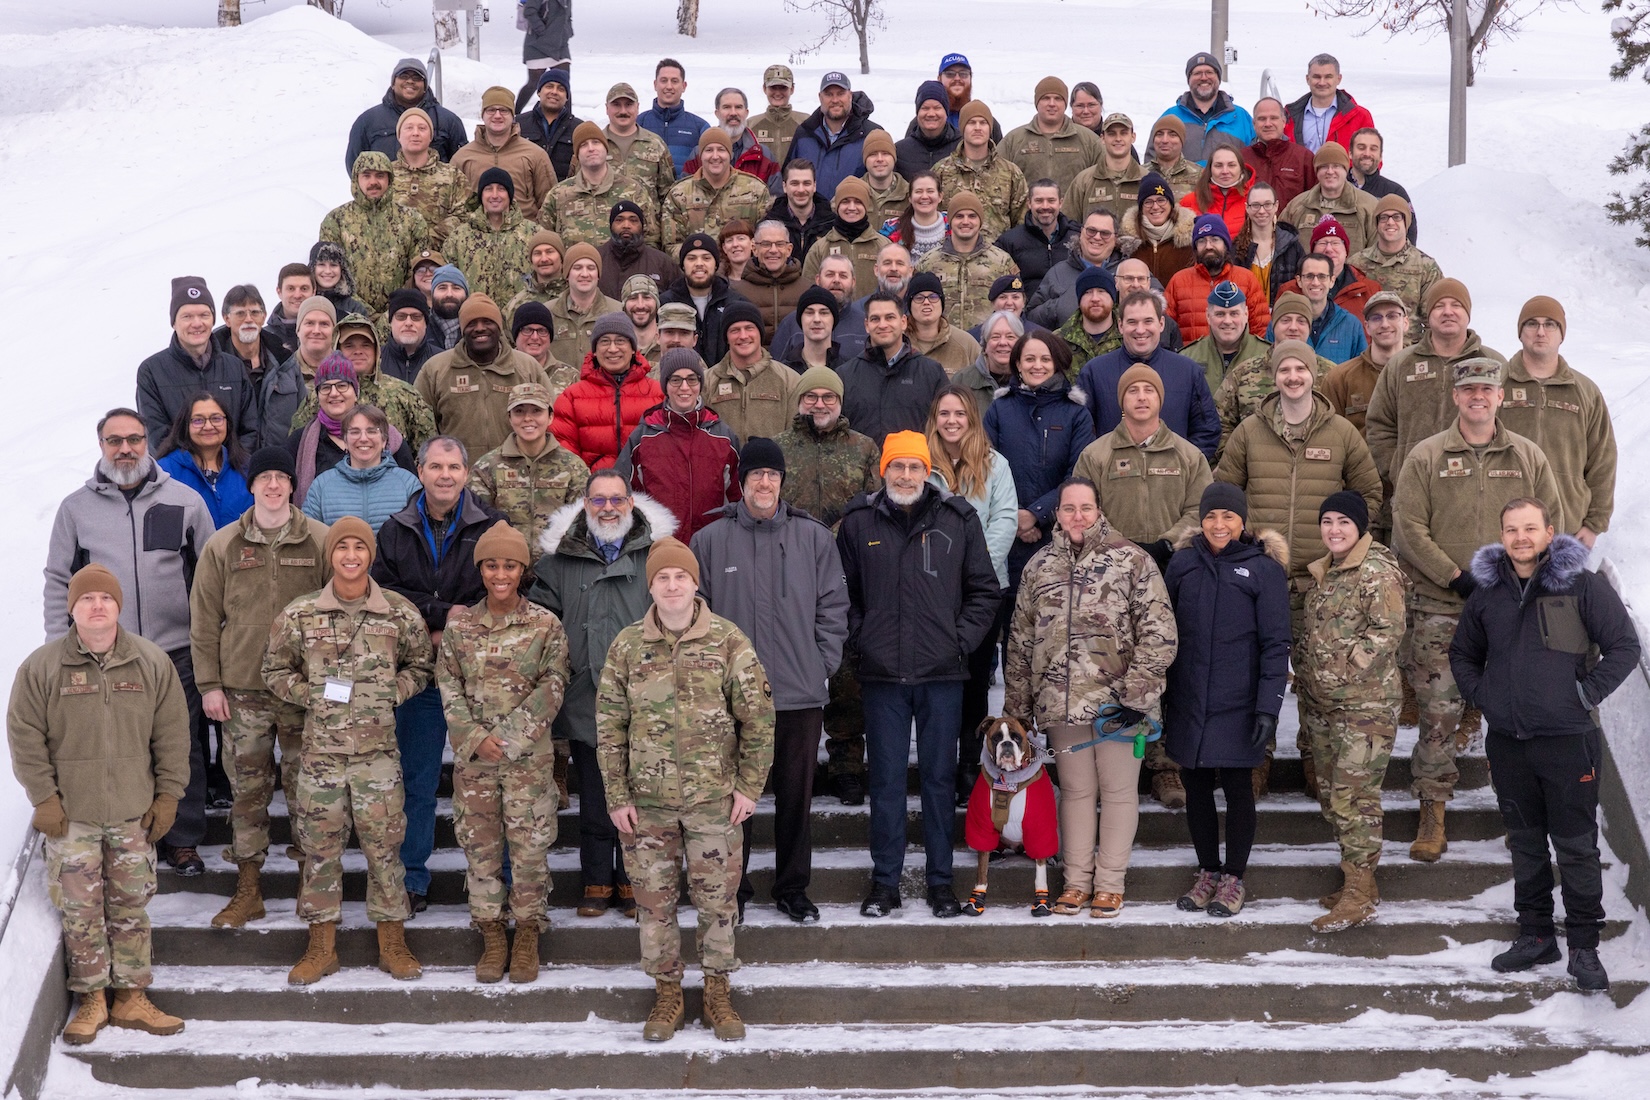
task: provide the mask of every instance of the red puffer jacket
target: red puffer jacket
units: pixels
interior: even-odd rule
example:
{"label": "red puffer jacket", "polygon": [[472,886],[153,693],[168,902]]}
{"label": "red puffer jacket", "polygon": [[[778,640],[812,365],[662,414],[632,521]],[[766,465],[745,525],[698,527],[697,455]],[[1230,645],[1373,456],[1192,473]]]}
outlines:
{"label": "red puffer jacket", "polygon": [[1270,307],[1257,279],[1247,268],[1239,268],[1229,263],[1214,277],[1200,264],[1195,263],[1174,274],[1164,288],[1167,314],[1175,319],[1182,331],[1182,338],[1188,344],[1208,334],[1207,300],[1213,286],[1223,281],[1232,281],[1244,294],[1248,305],[1250,333],[1264,340],[1271,314]]}
{"label": "red puffer jacket", "polygon": [[1233,240],[1241,234],[1246,225],[1247,213],[1246,205],[1248,193],[1253,183],[1253,172],[1245,165],[1242,178],[1236,187],[1228,189],[1211,183],[1211,202],[1207,209],[1201,208],[1195,189],[1184,197],[1179,204],[1198,214],[1212,213],[1222,217]]}
{"label": "red puffer jacket", "polygon": [[624,444],[648,410],[663,400],[662,390],[650,373],[651,366],[640,353],[633,354],[632,364],[623,376],[615,377],[596,365],[593,353],[588,353],[583,362],[580,379],[562,392],[555,402],[552,427],[558,441],[578,456],[593,470],[612,466]]}
{"label": "red puffer jacket", "polygon": [[628,477],[633,490],[645,492],[670,509],[679,524],[677,535],[686,542],[702,528],[721,517],[721,508],[742,496],[738,475],[739,458],[734,434],[714,411],[702,408],[685,416],[660,405],[648,411],[615,465],[616,471]]}

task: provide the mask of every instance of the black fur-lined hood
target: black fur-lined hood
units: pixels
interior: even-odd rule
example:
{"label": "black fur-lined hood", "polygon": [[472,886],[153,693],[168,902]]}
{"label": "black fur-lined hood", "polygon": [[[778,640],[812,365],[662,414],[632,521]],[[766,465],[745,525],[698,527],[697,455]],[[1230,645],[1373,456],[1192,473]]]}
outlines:
{"label": "black fur-lined hood", "polygon": [[[1542,589],[1550,593],[1567,592],[1575,578],[1585,570],[1590,553],[1587,547],[1572,535],[1559,534],[1554,539],[1539,565],[1537,577]],[[1503,545],[1496,543],[1483,546],[1474,554],[1471,564],[1471,573],[1481,587],[1491,587],[1501,582],[1503,575],[1502,565],[1508,556]]]}

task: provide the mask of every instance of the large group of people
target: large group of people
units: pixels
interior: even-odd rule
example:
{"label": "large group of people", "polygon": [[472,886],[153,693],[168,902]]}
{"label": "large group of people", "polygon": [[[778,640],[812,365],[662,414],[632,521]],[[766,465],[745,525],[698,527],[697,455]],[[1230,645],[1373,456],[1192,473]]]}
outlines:
{"label": "large group of people", "polygon": [[344,846],[358,837],[382,969],[401,980],[421,975],[403,930],[428,905],[438,786],[447,754],[481,982],[538,978],[559,812],[578,798],[581,917],[633,916],[657,997],[644,1036],[667,1040],[684,1021],[677,888],[682,861],[698,922],[706,1022],[722,1040],[745,1034],[730,993],[756,803],[772,788],[777,913],[812,924],[810,812],[822,750],[830,796],[869,809],[868,919],[900,909],[913,727],[928,908],[937,919],[984,911],[984,881],[964,908],[952,888],[955,808],[1004,775],[981,731],[1012,719],[1057,781],[1061,891],[1033,912],[1113,918],[1124,908],[1142,786],[1185,817],[1197,867],[1179,908],[1226,918],[1245,908],[1245,875],[1286,696],[1295,694],[1306,783],[1338,839],[1343,880],[1311,927],[1334,933],[1376,918],[1384,777],[1400,724],[1420,726],[1412,763],[1420,826],[1409,857],[1439,860],[1461,751],[1484,747],[1509,829],[1519,933],[1497,971],[1557,961],[1549,840],[1561,871],[1569,970],[1584,991],[1608,988],[1596,948],[1604,914],[1595,823],[1598,707],[1635,663],[1639,643],[1618,597],[1585,563],[1611,519],[1616,447],[1600,390],[1563,358],[1565,307],[1538,295],[1501,339],[1473,330],[1470,291],[1418,248],[1408,193],[1380,173],[1383,138],[1328,54],[1310,59],[1307,97],[1238,106],[1209,53],[1187,61],[1187,91],[1141,134],[1090,82],[1038,81],[1033,118],[1004,135],[961,53],[944,56],[897,140],[843,72],[823,73],[812,113],[792,108],[793,70],[764,70],[760,115],[738,87],[716,92],[713,123],[686,110],[684,65],[658,61],[650,111],[627,82],[606,90],[606,125],[572,116],[565,34],[535,24],[536,84],[486,90],[472,140],[409,59],[348,135],[352,200],[325,215],[307,259],[279,269],[272,310],[250,283],[215,298],[201,278],[173,281],[170,343],[136,368],[136,397],[99,420],[95,473],[59,507],[46,555],[45,644],[18,670],[8,716],[12,760],[45,840],[79,1005],[63,1036],[88,1043],[106,1022],[171,1035],[184,1025],[146,998],[157,858],[180,876],[200,875],[208,806],[228,810],[237,887],[211,924],[233,930],[263,919],[272,797],[284,790],[308,943],[288,981],[307,986],[338,970]]}

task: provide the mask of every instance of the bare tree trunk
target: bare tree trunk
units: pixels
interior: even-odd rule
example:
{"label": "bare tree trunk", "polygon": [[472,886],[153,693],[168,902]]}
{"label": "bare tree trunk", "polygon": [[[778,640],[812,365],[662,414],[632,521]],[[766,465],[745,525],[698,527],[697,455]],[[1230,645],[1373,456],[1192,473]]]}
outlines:
{"label": "bare tree trunk", "polygon": [[699,0],[679,0],[678,9],[678,33],[690,37],[697,37],[697,24],[699,12]]}
{"label": "bare tree trunk", "polygon": [[241,0],[219,0],[218,15],[218,24],[219,28],[241,26]]}
{"label": "bare tree trunk", "polygon": [[854,21],[858,38],[860,70],[861,74],[869,74],[871,70],[869,65],[868,48],[867,19],[864,15]]}
{"label": "bare tree trunk", "polygon": [[341,19],[344,4],[344,0],[308,0],[310,6],[316,7],[328,14]]}

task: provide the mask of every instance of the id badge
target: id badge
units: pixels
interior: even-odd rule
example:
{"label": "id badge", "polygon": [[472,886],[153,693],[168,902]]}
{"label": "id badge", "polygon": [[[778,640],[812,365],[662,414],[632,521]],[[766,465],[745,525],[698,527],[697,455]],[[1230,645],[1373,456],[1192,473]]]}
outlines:
{"label": "id badge", "polygon": [[353,681],[329,676],[325,679],[324,698],[327,702],[346,704],[350,702],[353,691]]}

